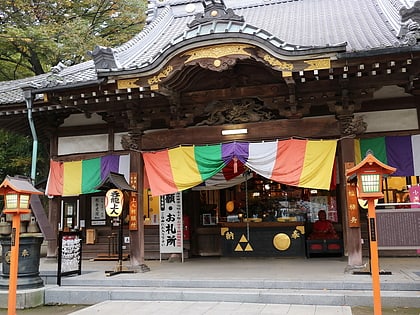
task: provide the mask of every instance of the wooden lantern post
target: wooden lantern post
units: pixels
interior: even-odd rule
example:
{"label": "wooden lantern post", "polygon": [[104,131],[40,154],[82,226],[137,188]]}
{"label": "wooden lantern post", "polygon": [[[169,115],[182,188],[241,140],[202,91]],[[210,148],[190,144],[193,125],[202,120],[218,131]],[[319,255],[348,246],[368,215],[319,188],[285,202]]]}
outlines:
{"label": "wooden lantern post", "polygon": [[30,182],[25,178],[11,177],[7,176],[6,178],[0,186],[0,194],[4,195],[5,207],[2,213],[12,215],[11,251],[9,282],[8,309],[8,315],[16,315],[16,301],[17,281],[18,275],[19,253],[20,227],[20,218],[21,214],[27,214],[31,212],[29,208],[30,202],[30,196],[33,194],[41,194],[43,193],[34,188]]}
{"label": "wooden lantern post", "polygon": [[371,269],[374,306],[374,315],[382,315],[380,289],[380,285],[377,237],[376,220],[375,203],[375,199],[383,198],[382,187],[382,179],[384,174],[391,174],[395,172],[396,168],[391,167],[379,161],[370,152],[364,160],[354,167],[347,170],[345,175],[350,176],[356,173],[359,190],[359,198],[364,199],[368,201],[369,238],[371,259]]}

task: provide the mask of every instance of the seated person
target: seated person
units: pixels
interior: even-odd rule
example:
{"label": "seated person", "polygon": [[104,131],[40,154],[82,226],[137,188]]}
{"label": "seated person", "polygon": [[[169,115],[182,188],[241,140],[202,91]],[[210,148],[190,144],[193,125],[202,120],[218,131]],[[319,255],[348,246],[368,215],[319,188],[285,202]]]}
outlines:
{"label": "seated person", "polygon": [[326,219],[326,213],[323,209],[318,212],[318,221],[316,221],[313,225],[312,231],[308,238],[309,239],[313,240],[318,239],[339,239],[339,237],[336,232],[332,223],[332,222]]}

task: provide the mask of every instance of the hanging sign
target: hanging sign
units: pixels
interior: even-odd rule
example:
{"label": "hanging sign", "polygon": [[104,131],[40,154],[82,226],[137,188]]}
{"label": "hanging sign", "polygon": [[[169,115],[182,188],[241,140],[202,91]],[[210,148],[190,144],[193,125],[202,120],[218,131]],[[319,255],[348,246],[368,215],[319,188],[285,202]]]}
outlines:
{"label": "hanging sign", "polygon": [[129,213],[129,229],[130,231],[134,231],[138,230],[138,212],[137,207],[138,209],[137,189],[138,189],[137,182],[137,173],[132,172],[134,173],[130,173],[130,185],[134,190],[135,188],[135,192],[130,192]]}
{"label": "hanging sign", "polygon": [[124,200],[122,191],[118,189],[111,189],[106,192],[105,206],[106,212],[108,216],[113,217],[118,217],[122,212],[123,206],[123,202]]}
{"label": "hanging sign", "polygon": [[178,192],[177,193],[160,196],[160,253],[183,253],[183,239],[182,216],[182,193]]}
{"label": "hanging sign", "polygon": [[[357,182],[353,181],[349,182],[347,180],[345,190],[346,190],[347,210],[348,223],[348,227],[353,228],[360,228],[361,225],[360,222],[359,201],[357,195]],[[355,166],[353,162],[345,162],[345,169],[349,169]]]}

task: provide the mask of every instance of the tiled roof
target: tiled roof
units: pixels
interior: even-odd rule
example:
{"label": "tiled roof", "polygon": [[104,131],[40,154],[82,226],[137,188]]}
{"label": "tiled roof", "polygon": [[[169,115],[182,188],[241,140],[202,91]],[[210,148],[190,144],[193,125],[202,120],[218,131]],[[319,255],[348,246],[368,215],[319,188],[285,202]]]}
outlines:
{"label": "tiled roof", "polygon": [[226,7],[233,9],[234,14],[243,17],[243,22],[233,22],[217,20],[191,28],[188,26],[196,16],[204,11],[203,1],[194,1],[169,0],[165,1],[149,1],[149,25],[137,36],[125,44],[112,50],[116,63],[114,68],[97,65],[98,71],[103,72],[139,69],[148,70],[159,57],[179,46],[180,42],[194,39],[203,41],[216,34],[220,34],[228,38],[242,37],[246,34],[259,38],[275,46],[282,51],[295,51],[314,48],[339,46],[346,42],[346,52],[357,52],[369,50],[398,47],[402,45],[399,35],[401,27],[401,17],[398,11],[405,6],[409,7],[414,4],[414,0],[319,0],[315,1],[301,0],[224,0]]}
{"label": "tiled roof", "polygon": [[93,61],[88,61],[83,63],[67,67],[63,65],[59,65],[51,72],[36,76],[18,80],[0,82],[0,104],[6,104],[21,103],[25,101],[23,93],[23,89],[29,87],[39,89],[52,88],[65,85],[84,84],[98,79],[95,69]]}
{"label": "tiled roof", "polygon": [[[400,9],[414,6],[415,0],[243,0],[205,1],[197,0],[149,0],[147,15],[147,24],[142,32],[126,43],[116,48],[96,48],[92,54],[95,60],[64,68],[56,74],[51,73],[31,78],[9,82],[0,82],[0,104],[17,103],[24,101],[21,86],[30,85],[42,88],[56,86],[91,82],[111,72],[120,72],[128,70],[148,71],[160,63],[159,56],[169,57],[183,44],[189,42],[209,41],[213,38],[241,38],[248,41],[253,40],[274,50],[278,50],[277,54],[298,53],[305,50],[337,47],[350,53],[397,47],[405,45],[400,36],[405,25],[401,21]],[[216,19],[211,22],[191,23],[203,16],[204,9],[213,3],[225,4],[229,14],[244,18],[230,21]]]}

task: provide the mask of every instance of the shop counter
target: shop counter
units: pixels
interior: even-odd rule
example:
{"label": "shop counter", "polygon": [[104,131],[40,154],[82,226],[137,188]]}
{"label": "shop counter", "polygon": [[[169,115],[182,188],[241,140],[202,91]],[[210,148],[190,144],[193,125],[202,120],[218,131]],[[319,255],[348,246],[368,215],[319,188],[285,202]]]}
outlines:
{"label": "shop counter", "polygon": [[305,256],[305,222],[241,222],[233,223],[225,222],[219,223],[220,229],[222,256],[241,257],[282,257]]}

